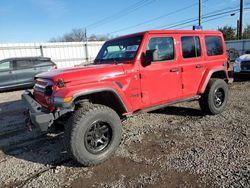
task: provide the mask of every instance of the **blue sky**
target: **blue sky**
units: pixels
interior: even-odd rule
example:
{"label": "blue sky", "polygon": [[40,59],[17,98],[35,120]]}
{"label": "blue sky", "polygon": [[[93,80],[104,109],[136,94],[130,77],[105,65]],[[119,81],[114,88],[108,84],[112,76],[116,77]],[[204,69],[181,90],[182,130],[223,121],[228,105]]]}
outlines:
{"label": "blue sky", "polygon": [[[95,34],[102,35],[110,33],[115,36],[151,29],[158,29],[163,27],[161,26],[169,27],[173,24],[191,18],[197,17],[198,13],[198,0],[177,0],[173,1],[161,0],[93,0],[90,1],[86,0],[23,0],[1,0],[0,7],[0,21],[1,25],[0,34],[0,43],[15,42],[45,42],[50,40],[51,38],[61,36],[75,28],[82,28],[87,27],[88,35]],[[239,0],[203,0],[203,14],[205,15],[212,12],[219,13],[230,8],[235,8],[239,7]],[[220,26],[228,25],[231,26],[236,26],[236,22],[239,16],[238,12],[234,17],[227,13],[222,18],[207,22],[203,24],[204,29],[216,29]],[[244,16],[244,25],[250,24],[250,10],[246,10]],[[191,29],[192,22],[188,24],[176,26],[175,29]],[[250,7],[250,0],[244,0],[245,7]],[[141,23],[153,19],[156,19],[146,24]],[[136,24],[140,24],[139,26],[135,27]],[[118,13],[125,9],[122,13]],[[206,20],[212,19],[208,17]]]}

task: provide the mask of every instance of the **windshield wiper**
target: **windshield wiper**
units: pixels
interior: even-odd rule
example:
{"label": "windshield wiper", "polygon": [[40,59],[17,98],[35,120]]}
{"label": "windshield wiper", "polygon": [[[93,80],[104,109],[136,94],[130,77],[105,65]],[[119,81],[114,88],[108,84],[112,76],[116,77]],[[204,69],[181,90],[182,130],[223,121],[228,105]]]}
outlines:
{"label": "windshield wiper", "polygon": [[118,64],[118,62],[116,58],[112,58],[108,59],[97,59],[95,60],[95,64],[104,64],[112,62],[116,64]]}
{"label": "windshield wiper", "polygon": [[118,60],[117,62],[116,58],[111,58],[110,60],[114,62],[116,64],[118,64]]}

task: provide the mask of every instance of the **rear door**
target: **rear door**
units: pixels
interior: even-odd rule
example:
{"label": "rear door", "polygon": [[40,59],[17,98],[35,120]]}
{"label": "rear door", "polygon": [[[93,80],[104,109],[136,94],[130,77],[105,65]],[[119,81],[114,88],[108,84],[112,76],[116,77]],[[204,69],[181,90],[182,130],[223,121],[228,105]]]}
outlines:
{"label": "rear door", "polygon": [[13,65],[16,72],[17,78],[23,85],[27,85],[35,83],[34,82],[34,77],[38,72],[37,68],[34,66],[34,62],[32,60],[28,59],[23,59],[19,60],[15,60],[13,63],[15,65]]}
{"label": "rear door", "polygon": [[16,74],[15,76],[15,71],[13,69],[13,65],[12,61],[6,60],[8,61],[4,61],[0,62],[0,89],[3,88],[8,88],[16,85],[17,83]]}
{"label": "rear door", "polygon": [[181,54],[182,81],[182,85],[183,97],[187,97],[191,96],[196,95],[203,75],[204,74],[206,69],[206,65],[204,55],[202,51],[202,47],[201,36],[197,35],[180,35],[181,49]]}
{"label": "rear door", "polygon": [[149,37],[147,46],[145,50],[150,50],[157,49],[158,53],[158,60],[153,62],[149,65],[145,67],[142,66],[140,70],[141,72],[141,79],[142,101],[143,103],[151,106],[167,102],[178,98],[181,88],[180,68],[176,56],[176,52],[174,35],[170,36],[166,34],[158,35],[152,35]]}

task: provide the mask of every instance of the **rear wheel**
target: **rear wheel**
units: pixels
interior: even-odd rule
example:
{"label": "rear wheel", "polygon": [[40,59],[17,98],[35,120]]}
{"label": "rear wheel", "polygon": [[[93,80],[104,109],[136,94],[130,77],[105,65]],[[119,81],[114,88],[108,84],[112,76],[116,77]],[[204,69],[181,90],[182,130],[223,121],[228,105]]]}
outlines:
{"label": "rear wheel", "polygon": [[213,115],[218,114],[225,110],[228,99],[228,88],[227,84],[224,80],[220,79],[211,79],[209,82],[205,91],[202,95],[199,101],[200,106],[203,111],[208,114],[212,114]]}
{"label": "rear wheel", "polygon": [[97,105],[89,104],[78,109],[71,118],[70,118],[65,130],[65,144],[70,155],[79,163],[85,166],[89,166],[96,165],[108,159],[115,151],[119,145],[121,140],[122,134],[122,127],[120,119],[117,113],[113,110],[107,107],[102,105]]}

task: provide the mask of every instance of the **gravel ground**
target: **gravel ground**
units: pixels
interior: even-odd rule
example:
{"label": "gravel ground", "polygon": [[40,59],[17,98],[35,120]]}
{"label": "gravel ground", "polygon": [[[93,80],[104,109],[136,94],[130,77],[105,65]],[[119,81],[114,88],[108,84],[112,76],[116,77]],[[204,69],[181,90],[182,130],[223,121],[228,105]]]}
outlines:
{"label": "gravel ground", "polygon": [[21,91],[0,93],[0,187],[103,187],[107,188],[116,187],[232,187],[250,187],[250,86],[250,80],[234,82],[230,87],[230,99],[226,111],[216,116],[204,116],[201,112],[197,102],[187,102],[152,112],[130,117],[123,122],[124,132],[123,140],[118,150],[110,160],[98,166],[88,168],[80,167],[69,158],[62,145],[63,134],[41,134],[36,128],[31,133],[26,131],[24,127],[24,118],[21,113],[25,107],[20,98]]}

